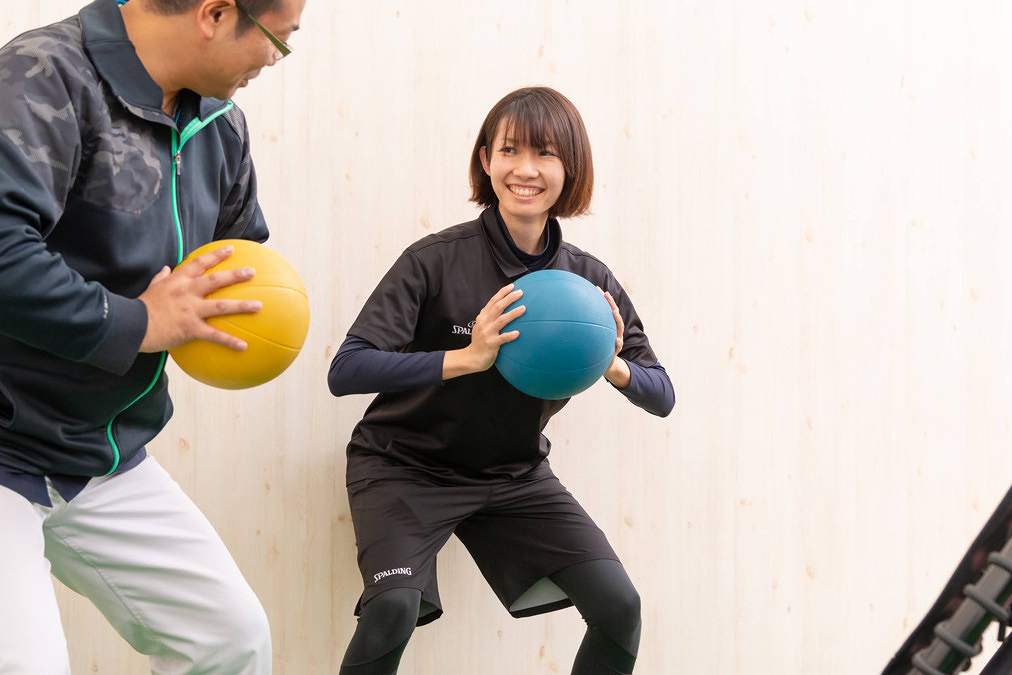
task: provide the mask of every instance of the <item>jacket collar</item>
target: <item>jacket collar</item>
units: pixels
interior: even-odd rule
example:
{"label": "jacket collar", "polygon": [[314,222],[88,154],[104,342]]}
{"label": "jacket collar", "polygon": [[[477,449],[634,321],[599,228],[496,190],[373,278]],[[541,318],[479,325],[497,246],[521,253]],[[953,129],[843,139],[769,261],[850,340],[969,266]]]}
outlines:
{"label": "jacket collar", "polygon": [[[117,0],[95,0],[79,12],[85,49],[100,76],[107,84],[113,93],[130,112],[146,120],[175,127],[175,121],[161,110],[163,91],[146,70],[129,39]],[[180,108],[183,112],[182,123],[195,114],[203,119],[223,106],[226,102],[211,98],[203,98],[185,89],[180,95]]]}

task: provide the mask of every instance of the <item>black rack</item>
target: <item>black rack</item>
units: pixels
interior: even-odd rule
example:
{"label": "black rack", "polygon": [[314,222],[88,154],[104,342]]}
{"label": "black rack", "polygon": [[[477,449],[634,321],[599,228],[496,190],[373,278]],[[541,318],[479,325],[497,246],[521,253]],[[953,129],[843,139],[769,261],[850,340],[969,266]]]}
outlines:
{"label": "black rack", "polygon": [[951,618],[935,625],[934,632],[935,638],[929,646],[913,655],[911,674],[916,675],[948,675],[969,668],[971,660],[982,652],[981,637],[993,620],[999,620],[999,639],[1003,640],[1010,617],[1006,604],[1012,594],[1012,541],[1008,541],[1000,553],[989,553],[987,560],[989,564],[978,584],[965,586],[963,590],[964,599]]}
{"label": "black rack", "polygon": [[[981,638],[993,620],[999,623],[998,639],[1004,642],[1007,628],[1011,621],[1009,604],[1012,599],[1012,489],[1010,489],[973,542],[931,609],[884,670],[882,675],[953,675],[970,667],[971,660],[982,652]],[[988,663],[984,672],[990,675],[1012,675],[1012,639],[1001,647]]]}

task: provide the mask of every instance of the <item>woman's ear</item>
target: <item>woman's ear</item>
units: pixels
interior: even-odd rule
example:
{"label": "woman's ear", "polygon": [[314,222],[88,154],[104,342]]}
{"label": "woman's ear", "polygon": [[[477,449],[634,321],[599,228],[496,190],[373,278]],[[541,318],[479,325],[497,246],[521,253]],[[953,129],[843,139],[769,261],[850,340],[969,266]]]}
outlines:
{"label": "woman's ear", "polygon": [[486,174],[490,176],[490,167],[487,155],[487,151],[486,146],[481,146],[479,150],[479,156],[484,170]]}

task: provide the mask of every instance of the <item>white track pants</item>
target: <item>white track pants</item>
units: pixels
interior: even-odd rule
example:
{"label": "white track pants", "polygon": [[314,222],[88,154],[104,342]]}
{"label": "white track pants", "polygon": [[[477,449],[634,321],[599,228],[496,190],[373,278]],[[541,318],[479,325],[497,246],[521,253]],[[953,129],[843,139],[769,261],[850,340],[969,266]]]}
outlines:
{"label": "white track pants", "polygon": [[151,456],[121,475],[92,479],[81,493],[68,504],[50,487],[53,508],[34,505],[15,492],[0,486],[0,675],[65,675],[69,672],[68,655],[49,571],[70,588],[90,599],[120,634],[139,652],[150,655],[152,672],[161,675],[261,675],[271,673],[271,641],[265,612],[210,523],[163,468]]}

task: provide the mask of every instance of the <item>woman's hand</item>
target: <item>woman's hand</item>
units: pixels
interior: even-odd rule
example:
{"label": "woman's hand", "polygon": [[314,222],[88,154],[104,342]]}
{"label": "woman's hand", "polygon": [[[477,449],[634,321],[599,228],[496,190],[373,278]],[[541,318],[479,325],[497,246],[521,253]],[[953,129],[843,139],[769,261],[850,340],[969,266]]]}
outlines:
{"label": "woman's hand", "polygon": [[610,293],[599,288],[610,305],[616,325],[616,332],[615,349],[613,359],[607,370],[605,371],[604,376],[610,383],[620,389],[627,388],[631,379],[631,373],[627,363],[617,355],[622,351],[624,343],[624,323],[616,303]]}
{"label": "woman's hand", "polygon": [[516,331],[501,332],[508,324],[525,312],[525,306],[521,305],[508,312],[503,313],[507,307],[518,300],[524,293],[520,290],[513,290],[515,285],[509,284],[498,291],[488,302],[479,314],[472,327],[471,342],[468,347],[458,350],[449,351],[444,355],[443,380],[487,370],[494,364],[501,346],[518,338],[520,333]]}

